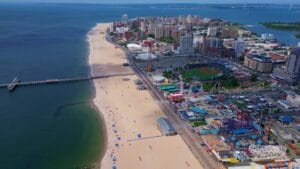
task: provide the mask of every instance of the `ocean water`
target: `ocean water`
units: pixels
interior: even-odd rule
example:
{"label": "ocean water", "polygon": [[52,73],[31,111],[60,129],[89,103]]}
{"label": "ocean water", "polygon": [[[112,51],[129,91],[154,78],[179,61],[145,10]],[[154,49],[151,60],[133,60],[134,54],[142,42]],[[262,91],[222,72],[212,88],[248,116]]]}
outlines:
{"label": "ocean water", "polygon": [[[281,42],[295,45],[299,40],[295,38],[291,32],[285,31],[277,31],[264,28],[259,23],[265,21],[299,21],[300,7],[296,6],[292,11],[288,11],[288,6],[252,5],[244,8],[240,5],[197,5],[193,4],[135,5],[103,5],[81,4],[7,4],[1,3],[0,8],[0,83],[10,82],[16,75],[23,81],[76,77],[82,77],[89,74],[89,68],[87,64],[88,46],[86,39],[87,32],[98,22],[110,22],[120,20],[122,14],[126,13],[132,18],[138,16],[150,16],[199,15],[205,17],[216,17],[244,24],[253,25],[248,29],[260,33],[274,33]],[[91,82],[80,82],[76,83],[27,87],[19,87],[13,93],[9,93],[4,89],[0,89],[0,169],[73,169],[94,164],[100,157],[104,149],[105,132],[103,130],[103,123],[97,112],[90,103],[93,96],[93,87]]]}

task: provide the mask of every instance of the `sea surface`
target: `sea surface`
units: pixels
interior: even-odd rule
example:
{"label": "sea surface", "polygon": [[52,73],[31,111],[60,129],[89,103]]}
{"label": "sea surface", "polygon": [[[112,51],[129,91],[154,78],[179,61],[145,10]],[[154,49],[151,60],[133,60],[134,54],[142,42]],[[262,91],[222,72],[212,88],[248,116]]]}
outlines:
{"label": "sea surface", "polygon": [[[138,16],[152,16],[199,15],[203,17],[214,17],[249,25],[249,29],[258,33],[273,33],[283,43],[294,45],[299,41],[294,37],[294,33],[286,31],[271,30],[263,27],[259,23],[265,21],[299,21],[300,7],[296,6],[290,12],[288,6],[268,5],[249,5],[245,8],[240,5],[206,5],[184,4],[142,5],[104,5],[82,4],[18,4],[0,3],[0,83],[7,83],[17,76],[23,81],[29,81],[62,78],[83,77],[89,75],[89,67],[87,63],[88,45],[86,38],[88,31],[98,22],[110,22],[120,20],[122,14],[127,13],[130,18]],[[76,83],[24,87],[18,87],[14,92],[8,93],[6,89],[0,89],[0,169],[69,169],[82,168],[86,166],[92,166],[100,157],[104,149],[105,134],[102,121],[96,110],[90,103],[93,96],[93,86],[91,82],[80,82]]]}

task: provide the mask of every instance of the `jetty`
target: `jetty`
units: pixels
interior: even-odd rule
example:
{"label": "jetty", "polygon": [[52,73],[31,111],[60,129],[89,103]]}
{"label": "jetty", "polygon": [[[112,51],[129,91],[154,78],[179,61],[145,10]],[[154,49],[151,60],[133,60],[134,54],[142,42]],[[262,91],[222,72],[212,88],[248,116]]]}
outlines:
{"label": "jetty", "polygon": [[85,81],[89,81],[91,80],[105,78],[117,76],[124,76],[135,75],[132,73],[124,73],[120,74],[113,74],[107,75],[91,76],[75,78],[70,78],[54,79],[50,79],[37,81],[33,81],[21,82],[16,76],[11,83],[8,83],[0,84],[0,88],[7,88],[9,92],[10,91],[13,91],[16,87],[21,86],[33,86],[47,84],[67,83],[74,82]]}

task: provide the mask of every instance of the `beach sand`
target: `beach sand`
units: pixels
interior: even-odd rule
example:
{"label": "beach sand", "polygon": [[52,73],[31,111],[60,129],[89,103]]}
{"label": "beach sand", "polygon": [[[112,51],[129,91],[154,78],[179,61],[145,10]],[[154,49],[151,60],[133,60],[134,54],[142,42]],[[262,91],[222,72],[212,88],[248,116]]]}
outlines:
{"label": "beach sand", "polygon": [[[94,80],[96,92],[93,102],[99,110],[105,122],[107,137],[107,148],[100,165],[102,169],[110,169],[114,166],[123,169],[201,169],[202,167],[198,161],[193,155],[180,136],[162,136],[156,125],[157,118],[164,116],[164,114],[154,99],[150,95],[149,91],[138,91],[133,81],[138,77],[134,75],[128,76],[120,76]],[[120,73],[133,73],[130,67],[123,67],[121,64],[127,62],[124,52],[120,49],[111,44],[105,40],[105,30],[110,24],[98,24],[89,32],[88,39],[90,46],[89,64],[91,65],[91,75],[98,75]]]}

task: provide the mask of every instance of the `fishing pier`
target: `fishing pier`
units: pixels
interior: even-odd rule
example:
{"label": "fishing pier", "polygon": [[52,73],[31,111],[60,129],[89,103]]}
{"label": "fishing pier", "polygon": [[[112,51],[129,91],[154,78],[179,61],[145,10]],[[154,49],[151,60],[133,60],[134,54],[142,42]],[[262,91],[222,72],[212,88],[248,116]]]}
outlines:
{"label": "fishing pier", "polygon": [[0,84],[0,88],[7,88],[9,92],[10,91],[13,91],[16,87],[21,86],[33,86],[47,84],[67,83],[74,82],[84,81],[88,81],[96,79],[100,79],[105,78],[119,76],[124,76],[133,75],[133,73],[129,73],[125,74],[124,73],[122,74],[115,74],[107,75],[95,76],[91,76],[76,78],[71,78],[55,79],[51,79],[36,81],[21,82],[16,76],[11,83],[8,83]]}

